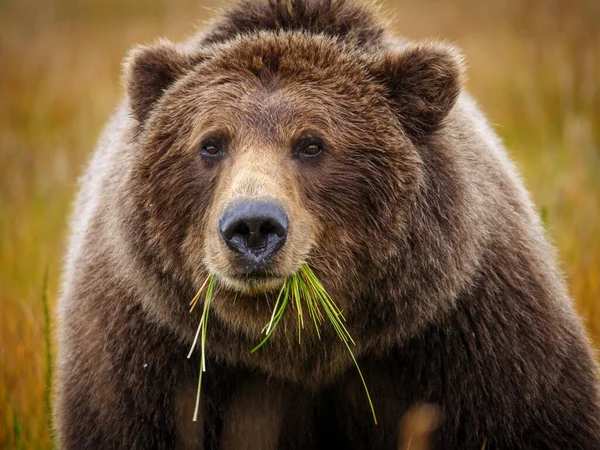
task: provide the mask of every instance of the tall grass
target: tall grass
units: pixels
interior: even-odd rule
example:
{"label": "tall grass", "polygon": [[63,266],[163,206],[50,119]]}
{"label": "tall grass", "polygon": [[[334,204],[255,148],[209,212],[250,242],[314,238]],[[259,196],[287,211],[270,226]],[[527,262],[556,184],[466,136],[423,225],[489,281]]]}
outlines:
{"label": "tall grass", "polygon": [[47,417],[47,427],[50,437],[50,446],[52,450],[55,448],[54,431],[53,421],[52,404],[51,400],[52,398],[53,363],[52,348],[52,333],[50,313],[49,309],[47,292],[48,286],[48,271],[46,270],[43,281],[42,292],[42,300],[44,320],[44,336],[46,360],[45,393],[44,391],[45,410]]}
{"label": "tall grass", "polygon": [[[126,2],[94,0],[83,2],[72,0],[3,0],[0,9],[0,308],[0,448],[49,448],[51,443],[44,398],[46,370],[41,279],[47,266],[49,311],[53,311],[65,236],[64,232],[76,179],[95,142],[101,127],[122,94],[120,80],[121,60],[131,46],[163,35],[175,40],[185,37],[210,14],[194,0],[133,0]],[[464,51],[468,63],[469,89],[478,99],[508,147],[545,219],[548,233],[557,246],[572,296],[596,344],[600,344],[600,95],[600,2],[593,0],[556,1],[534,0],[506,0],[502,2],[479,2],[475,0],[384,0],[383,8],[394,11],[396,29],[413,38],[438,37],[456,42]],[[206,6],[217,7],[220,2],[213,0]]]}

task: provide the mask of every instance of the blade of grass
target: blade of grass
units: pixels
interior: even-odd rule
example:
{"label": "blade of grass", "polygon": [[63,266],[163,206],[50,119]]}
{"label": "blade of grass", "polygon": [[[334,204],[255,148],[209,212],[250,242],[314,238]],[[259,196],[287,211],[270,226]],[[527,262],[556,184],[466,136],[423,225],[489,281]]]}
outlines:
{"label": "blade of grass", "polygon": [[315,304],[311,294],[311,290],[309,285],[307,285],[303,277],[299,277],[299,282],[301,285],[300,290],[309,293],[305,297],[309,314],[311,317],[315,326],[315,329],[319,340],[321,339],[319,327],[320,322],[319,317],[322,319],[322,317],[318,308],[318,304]]}
{"label": "blade of grass", "polygon": [[189,312],[191,313],[195,307],[198,302],[199,299],[206,286],[211,278],[210,274],[206,279],[203,284],[189,304],[191,308]]}
{"label": "blade of grass", "polygon": [[293,291],[293,295],[296,301],[298,312],[299,321],[300,321],[302,328],[304,328],[303,314],[301,300],[302,300],[301,295],[299,288],[298,277],[293,277],[292,280]]}
{"label": "blade of grass", "polygon": [[302,306],[302,300],[301,293],[299,289],[298,277],[291,277],[292,292],[292,296],[294,300],[296,306],[298,318],[298,339],[299,345],[301,342],[301,331],[304,327],[303,315]]}
{"label": "blade of grass", "polygon": [[195,407],[193,417],[193,421],[197,421],[200,403],[201,388],[203,372],[206,372],[206,362],[205,355],[206,337],[209,315],[208,313],[213,296],[216,279],[216,276],[210,275],[194,298],[191,303],[197,303],[204,288],[207,287],[204,299],[204,306],[203,311],[193,344],[187,357],[190,358],[197,343],[200,333],[201,335],[200,343],[201,357],[199,368],[199,373]]}
{"label": "blade of grass", "polygon": [[46,268],[43,279],[42,294],[42,301],[45,327],[44,334],[46,357],[46,363],[47,367],[46,373],[44,398],[45,396],[45,405],[47,417],[47,424],[49,432],[51,449],[54,450],[56,447],[51,400],[51,396],[53,372],[52,350],[51,333],[51,323],[49,310],[47,293],[48,285],[48,269]]}
{"label": "blade of grass", "polygon": [[284,283],[285,289],[283,295],[283,299],[280,306],[275,315],[272,327],[268,331],[266,335],[260,343],[251,350],[251,354],[255,352],[265,344],[272,334],[282,317],[287,305],[290,295],[290,290],[289,285],[286,283]]}
{"label": "blade of grass", "polygon": [[203,313],[202,318],[204,322],[202,333],[201,349],[202,363],[202,372],[206,371],[205,351],[206,337],[208,322],[208,312],[212,300],[215,281],[215,277],[213,277],[209,283],[205,300],[205,307]]}
{"label": "blade of grass", "polygon": [[[266,328],[266,333],[268,334],[271,329],[278,307],[281,298],[284,291],[286,287],[286,284],[284,283],[281,288],[277,297],[277,298],[273,311],[271,318]],[[264,332],[264,327],[263,330]]]}
{"label": "blade of grass", "polygon": [[[198,326],[193,343],[187,356],[188,360],[190,358],[197,344],[198,339],[200,335],[201,330],[203,326],[205,314],[206,314],[206,307],[205,307]],[[189,304],[194,304],[190,310],[190,314],[192,312],[199,299],[201,294],[209,282],[210,279],[214,277],[214,276],[209,275],[204,282],[202,286]]]}
{"label": "blade of grass", "polygon": [[377,424],[377,419],[373,403],[365,379],[350,346],[350,342],[354,343],[350,336],[350,335],[345,326],[341,321],[329,305],[323,304],[323,307],[339,337],[346,347],[357,370],[365,391],[367,398],[375,424]]}

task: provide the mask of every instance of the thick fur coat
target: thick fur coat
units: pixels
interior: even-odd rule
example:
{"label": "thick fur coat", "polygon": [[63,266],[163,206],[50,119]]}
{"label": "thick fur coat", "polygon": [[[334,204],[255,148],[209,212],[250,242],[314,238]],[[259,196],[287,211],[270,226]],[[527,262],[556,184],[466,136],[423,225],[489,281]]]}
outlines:
{"label": "thick fur coat", "polygon": [[[125,65],[126,97],[107,127],[84,177],[75,209],[59,308],[59,359],[56,411],[60,448],[145,449],[397,449],[411,441],[411,430],[400,425],[408,410],[420,403],[432,404],[439,412],[439,423],[429,438],[434,449],[600,449],[600,405],[596,362],[529,197],[495,134],[463,87],[462,56],[454,47],[432,42],[414,43],[393,39],[369,9],[341,0],[246,1],[225,13],[200,34],[182,45],[166,41],[134,50]],[[374,425],[360,379],[347,351],[332,329],[323,326],[321,340],[308,328],[298,344],[295,313],[290,309],[266,346],[251,354],[271,313],[279,284],[306,261],[341,308],[378,417]],[[276,201],[289,217],[289,233],[266,278],[254,279],[238,264],[216,230],[225,208],[239,200],[267,198]],[[192,421],[200,356],[186,357],[202,311],[188,312],[188,303],[209,273],[217,275],[217,290],[210,312],[200,418]],[[305,146],[317,136],[319,156],[306,158]]]}

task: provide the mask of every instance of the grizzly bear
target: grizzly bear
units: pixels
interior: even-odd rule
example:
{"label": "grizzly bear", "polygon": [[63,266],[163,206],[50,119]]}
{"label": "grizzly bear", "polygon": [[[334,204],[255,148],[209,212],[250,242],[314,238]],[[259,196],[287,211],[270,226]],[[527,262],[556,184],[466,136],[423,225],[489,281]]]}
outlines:
{"label": "grizzly bear", "polygon": [[[439,415],[429,437],[431,449],[600,449],[600,407],[597,365],[529,196],[496,135],[463,87],[464,68],[460,51],[447,44],[395,39],[369,9],[343,0],[246,0],[211,23],[206,30],[182,45],[164,41],[134,50],[125,65],[126,98],[110,121],[87,170],[76,205],[59,308],[59,366],[56,409],[59,444],[63,449],[396,449],[411,445],[410,427],[402,426],[406,414],[423,403]],[[375,423],[353,360],[331,326],[321,328],[320,337],[308,327],[298,342],[295,313],[288,311],[261,350],[251,353],[272,313],[279,287],[306,262],[341,309],[378,419]],[[190,313],[188,303],[210,273],[217,278],[206,339],[206,362],[198,421],[192,420],[199,370],[199,354],[186,358],[200,319],[201,306]]]}

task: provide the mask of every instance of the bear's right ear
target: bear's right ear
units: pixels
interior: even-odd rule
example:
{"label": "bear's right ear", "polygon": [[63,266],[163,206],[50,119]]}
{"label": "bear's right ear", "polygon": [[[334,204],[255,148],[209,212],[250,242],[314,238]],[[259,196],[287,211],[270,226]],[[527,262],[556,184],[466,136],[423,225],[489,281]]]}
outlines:
{"label": "bear's right ear", "polygon": [[135,118],[141,123],[147,119],[155,103],[169,87],[189,70],[202,61],[202,56],[198,54],[191,55],[179,49],[169,41],[163,40],[154,45],[138,47],[131,52],[124,64],[124,80],[132,111]]}

